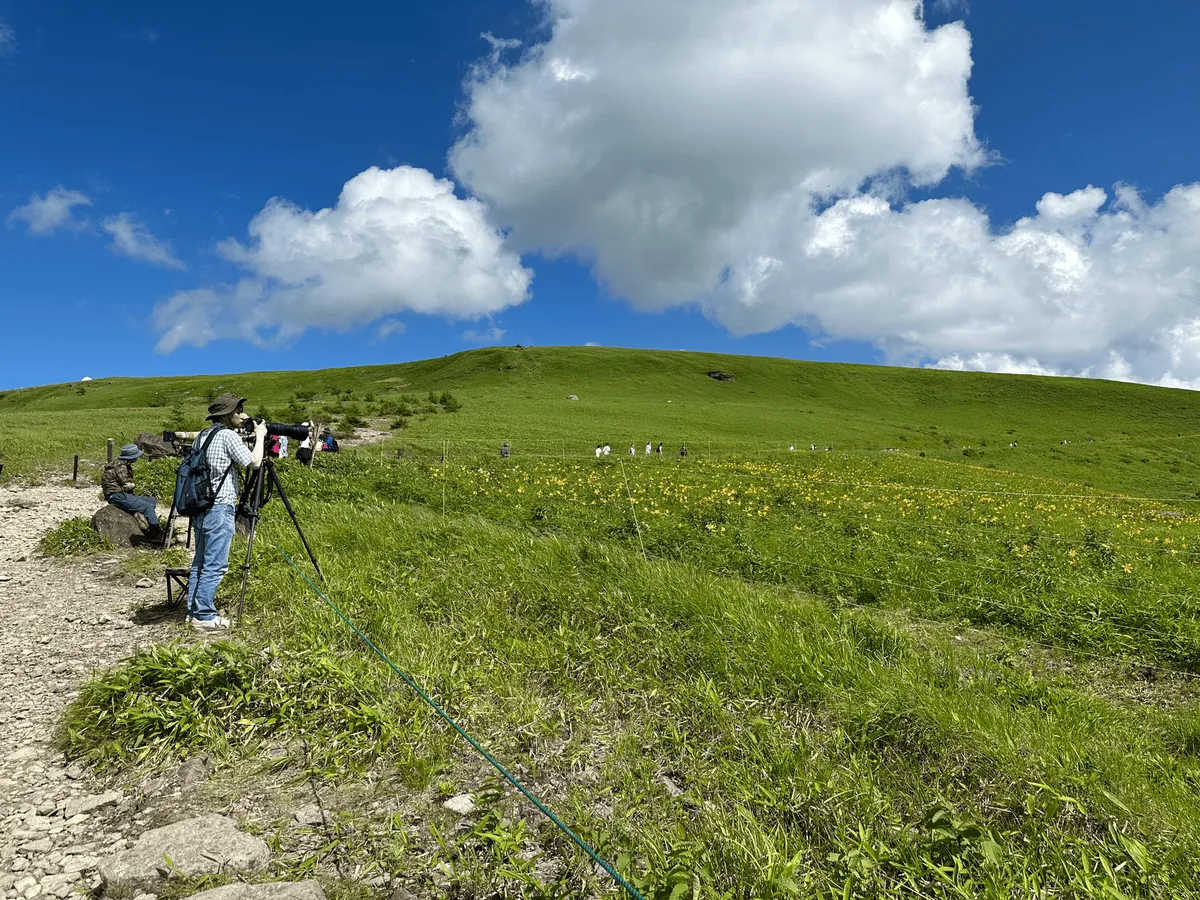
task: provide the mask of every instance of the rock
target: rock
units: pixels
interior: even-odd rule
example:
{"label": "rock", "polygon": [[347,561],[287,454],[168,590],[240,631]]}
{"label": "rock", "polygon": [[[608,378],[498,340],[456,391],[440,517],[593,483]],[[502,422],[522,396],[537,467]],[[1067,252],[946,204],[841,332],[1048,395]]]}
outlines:
{"label": "rock", "polygon": [[155,582],[148,577],[142,577],[135,585],[136,588],[143,589],[154,587]]}
{"label": "rock", "polygon": [[318,882],[310,880],[299,882],[269,882],[258,884],[247,884],[237,883],[211,889],[192,895],[188,900],[325,900],[325,894]]}
{"label": "rock", "polygon": [[733,374],[723,372],[718,370],[706,372],[708,377],[720,381],[730,381],[736,379]]}
{"label": "rock", "polygon": [[666,774],[661,774],[656,778],[670,796],[675,797],[681,796],[685,791],[676,781]]}
{"label": "rock", "polygon": [[63,863],[62,868],[63,873],[68,874],[76,874],[90,869],[95,868],[99,865],[99,859],[93,856],[85,855],[79,856],[71,856]]}
{"label": "rock", "polygon": [[183,762],[177,770],[176,775],[182,788],[187,789],[207,779],[211,773],[213,766],[211,758],[208,754],[202,752]]}
{"label": "rock", "polygon": [[[238,831],[231,821],[219,815],[209,814],[145,832],[131,848],[101,861],[99,871],[104,886],[121,883],[150,888],[173,871],[179,874],[195,876],[231,871],[262,871],[270,861],[270,851],[266,843],[257,837]],[[172,860],[173,868],[169,870],[164,858]]]}
{"label": "rock", "polygon": [[142,450],[146,459],[154,459],[176,457],[180,456],[173,443],[164,441],[161,434],[156,435],[147,433],[140,433],[135,440],[135,444]]}
{"label": "rock", "polygon": [[124,511],[108,503],[92,516],[91,527],[99,534],[109,539],[115,547],[131,548],[135,541],[141,543],[145,537],[141,518],[135,514]]}
{"label": "rock", "polygon": [[46,837],[28,842],[20,846],[21,851],[27,854],[42,853],[46,853],[50,851],[53,845],[50,838]]}
{"label": "rock", "polygon": [[293,817],[299,826],[313,826],[331,823],[332,819],[331,815],[327,812],[323,811],[316,803],[304,806],[298,809],[293,813]]}
{"label": "rock", "polygon": [[78,815],[87,814],[104,807],[117,804],[124,798],[122,793],[118,791],[109,791],[98,795],[89,795],[68,799],[64,807],[64,817],[69,820]]}
{"label": "rock", "polygon": [[36,758],[39,754],[37,748],[26,746],[18,749],[12,752],[5,757],[6,761],[11,763],[24,761],[30,759]]}
{"label": "rock", "polygon": [[396,885],[393,889],[388,900],[417,900],[416,895],[415,895],[402,885]]}
{"label": "rock", "polygon": [[443,808],[460,815],[467,815],[474,811],[475,807],[475,803],[470,794],[460,794],[447,800],[442,804]]}

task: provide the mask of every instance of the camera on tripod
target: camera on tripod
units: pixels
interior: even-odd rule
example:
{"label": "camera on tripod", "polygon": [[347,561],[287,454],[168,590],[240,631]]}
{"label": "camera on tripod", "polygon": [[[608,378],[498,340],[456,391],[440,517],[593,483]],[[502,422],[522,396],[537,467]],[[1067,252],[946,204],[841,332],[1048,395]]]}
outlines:
{"label": "camera on tripod", "polygon": [[[296,425],[265,422],[267,434],[283,437],[299,441],[310,440],[316,437],[316,424],[302,424]],[[242,421],[242,433],[252,436],[258,423],[263,422],[262,418],[248,417]]]}

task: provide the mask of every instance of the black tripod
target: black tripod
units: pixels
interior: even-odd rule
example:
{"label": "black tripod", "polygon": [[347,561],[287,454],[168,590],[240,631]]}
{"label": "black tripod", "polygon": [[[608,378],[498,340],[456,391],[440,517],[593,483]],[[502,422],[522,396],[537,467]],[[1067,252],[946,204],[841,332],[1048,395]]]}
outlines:
{"label": "black tripod", "polygon": [[264,457],[260,469],[251,469],[239,500],[238,517],[247,522],[247,548],[242,570],[242,579],[237,616],[239,623],[243,615],[246,590],[251,567],[251,559],[257,524],[262,508],[277,491],[311,561],[318,576],[323,580],[323,574],[302,530],[299,522],[270,457]]}

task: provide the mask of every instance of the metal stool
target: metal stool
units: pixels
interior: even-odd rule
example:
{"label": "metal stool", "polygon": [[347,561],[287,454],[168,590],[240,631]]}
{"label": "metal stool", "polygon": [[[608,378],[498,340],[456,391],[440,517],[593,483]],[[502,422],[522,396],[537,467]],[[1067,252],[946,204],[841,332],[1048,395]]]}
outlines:
{"label": "metal stool", "polygon": [[[186,597],[190,573],[190,569],[182,568],[165,568],[167,596],[167,610],[173,609]],[[173,593],[173,585],[178,592],[177,594]]]}

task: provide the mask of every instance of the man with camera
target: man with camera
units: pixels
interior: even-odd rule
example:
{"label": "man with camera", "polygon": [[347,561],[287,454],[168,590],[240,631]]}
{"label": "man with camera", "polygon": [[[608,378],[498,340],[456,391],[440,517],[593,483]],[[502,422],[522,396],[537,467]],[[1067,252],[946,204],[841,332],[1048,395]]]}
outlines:
{"label": "man with camera", "polygon": [[227,392],[210,403],[208,417],[214,424],[196,437],[193,447],[199,448],[212,436],[206,453],[214,499],[212,507],[191,519],[196,548],[188,588],[188,616],[194,628],[204,631],[228,628],[232,622],[219,614],[214,604],[217,590],[228,569],[228,560],[235,528],[235,508],[238,501],[238,480],[235,468],[259,468],[262,463],[267,424],[260,421],[255,424],[253,450],[247,448],[240,433],[246,418],[243,412],[244,399]]}

